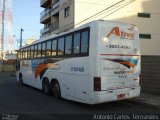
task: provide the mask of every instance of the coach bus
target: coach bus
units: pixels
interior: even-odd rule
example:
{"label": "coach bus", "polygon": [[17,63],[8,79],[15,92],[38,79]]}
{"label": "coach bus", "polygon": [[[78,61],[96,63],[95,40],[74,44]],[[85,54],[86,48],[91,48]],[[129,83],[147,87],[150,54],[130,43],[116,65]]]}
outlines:
{"label": "coach bus", "polygon": [[131,24],[113,21],[98,21],[93,21],[70,31],[54,35],[51,35],[45,38],[38,40],[30,45],[26,45],[18,50],[18,55],[19,67],[17,71],[17,80],[21,84],[26,84],[34,87],[41,90],[48,95],[52,95],[56,98],[64,98],[70,100],[84,103],[89,104],[95,104],[119,100],[126,99],[134,97],[139,96],[140,92],[140,83],[139,85],[140,77],[141,65],[140,46],[139,33],[137,27]]}

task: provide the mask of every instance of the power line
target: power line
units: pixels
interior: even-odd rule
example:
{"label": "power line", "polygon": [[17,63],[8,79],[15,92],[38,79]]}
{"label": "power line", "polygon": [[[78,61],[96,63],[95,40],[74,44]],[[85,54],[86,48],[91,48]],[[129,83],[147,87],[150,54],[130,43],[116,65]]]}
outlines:
{"label": "power line", "polygon": [[100,19],[101,20],[102,20],[112,14],[116,12],[122,8],[130,4],[136,0],[132,0],[130,1],[124,5],[117,9],[105,16]]}
{"label": "power line", "polygon": [[101,11],[83,20],[75,25],[75,26],[80,24],[98,15],[111,8],[119,4],[124,2],[125,1],[127,0],[122,0],[112,5]]}
{"label": "power line", "polygon": [[87,4],[92,4],[97,5],[101,5],[106,6],[104,5],[110,6],[106,4],[93,3],[88,2],[76,1],[77,2]]}

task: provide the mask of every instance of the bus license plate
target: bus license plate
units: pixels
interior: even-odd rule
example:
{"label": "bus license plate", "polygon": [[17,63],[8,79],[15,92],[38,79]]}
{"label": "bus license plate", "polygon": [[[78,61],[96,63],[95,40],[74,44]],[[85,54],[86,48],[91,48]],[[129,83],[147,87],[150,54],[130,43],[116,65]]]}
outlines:
{"label": "bus license plate", "polygon": [[125,98],[125,94],[119,94],[118,96],[117,94],[117,99],[121,99]]}

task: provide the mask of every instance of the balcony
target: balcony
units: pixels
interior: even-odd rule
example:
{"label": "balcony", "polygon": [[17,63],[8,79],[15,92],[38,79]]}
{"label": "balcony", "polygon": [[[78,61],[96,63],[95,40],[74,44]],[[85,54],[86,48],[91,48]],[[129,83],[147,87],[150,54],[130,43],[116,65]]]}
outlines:
{"label": "balcony", "polygon": [[41,12],[40,17],[40,22],[43,24],[47,23],[50,19],[50,13],[51,9],[50,8],[46,8],[45,10]]}
{"label": "balcony", "polygon": [[59,0],[58,0],[52,4],[52,6],[51,10],[53,11],[58,8],[59,8]]}
{"label": "balcony", "polygon": [[40,7],[47,8],[50,4],[51,6],[51,2],[53,1],[49,0],[41,0],[40,5],[42,6]]}
{"label": "balcony", "polygon": [[50,34],[51,30],[50,27],[45,28],[41,29],[40,33],[42,37],[43,36]]}
{"label": "balcony", "polygon": [[51,32],[55,31],[55,30],[59,29],[59,22],[57,21],[58,22],[53,22],[51,25]]}

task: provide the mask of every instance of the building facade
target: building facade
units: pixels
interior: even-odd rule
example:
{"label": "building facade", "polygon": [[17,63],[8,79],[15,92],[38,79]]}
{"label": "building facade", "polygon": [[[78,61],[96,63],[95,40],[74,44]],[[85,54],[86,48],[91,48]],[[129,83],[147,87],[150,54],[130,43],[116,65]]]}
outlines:
{"label": "building facade", "polygon": [[107,0],[91,0],[93,1],[87,0],[41,0],[41,6],[45,9],[42,11],[40,20],[41,24],[44,24],[44,28],[41,31],[41,38],[49,35],[58,33],[66,31],[77,27],[90,21],[99,19],[102,20],[110,20],[126,22],[136,25],[139,29],[141,42],[142,64],[142,78],[141,82],[142,86],[142,91],[150,93],[160,94],[160,51],[160,23],[159,25],[160,17],[160,11],[159,7],[160,3],[160,0],[113,0],[115,1]]}
{"label": "building facade", "polygon": [[72,0],[41,0],[41,7],[45,8],[43,9],[45,10],[41,12],[40,19],[41,24],[44,24],[44,28],[41,31],[41,37],[53,34],[58,33],[69,30],[69,29],[73,28],[74,24],[73,25],[74,17],[74,1]]}

